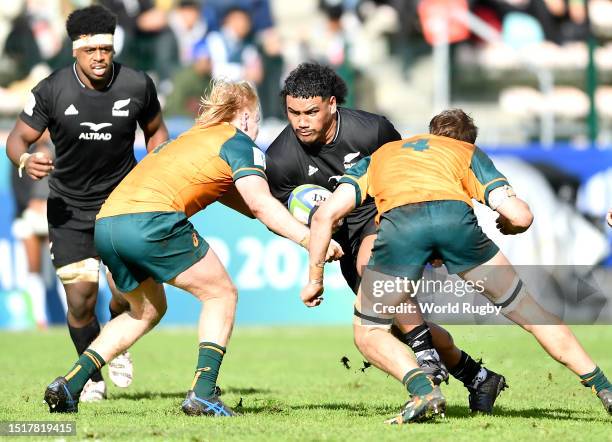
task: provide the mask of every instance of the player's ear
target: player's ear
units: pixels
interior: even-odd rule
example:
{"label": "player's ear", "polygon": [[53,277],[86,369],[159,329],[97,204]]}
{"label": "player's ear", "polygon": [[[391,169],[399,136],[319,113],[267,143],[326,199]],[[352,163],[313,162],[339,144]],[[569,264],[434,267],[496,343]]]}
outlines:
{"label": "player's ear", "polygon": [[241,130],[245,132],[248,131],[249,121],[249,113],[245,111],[242,115],[241,122]]}
{"label": "player's ear", "polygon": [[337,109],[337,103],[336,98],[335,96],[331,96],[329,99],[330,111],[331,113],[335,113]]}

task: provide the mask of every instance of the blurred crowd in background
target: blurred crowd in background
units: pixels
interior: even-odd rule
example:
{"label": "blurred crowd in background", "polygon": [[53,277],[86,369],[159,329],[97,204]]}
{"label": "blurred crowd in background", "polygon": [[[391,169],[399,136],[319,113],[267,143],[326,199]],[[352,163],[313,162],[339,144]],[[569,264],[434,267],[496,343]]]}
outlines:
{"label": "blurred crowd in background", "polygon": [[[452,41],[447,55],[450,87],[449,105],[466,108],[480,126],[479,144],[487,146],[504,145],[524,146],[538,140],[544,115],[554,116],[554,141],[569,141],[572,147],[586,146],[591,102],[598,114],[600,149],[612,145],[612,0],[158,0],[14,0],[4,3],[0,11],[0,128],[9,129],[23,106],[28,91],[50,72],[73,63],[71,44],[64,27],[66,18],[72,10],[100,2],[118,15],[118,25],[115,37],[116,60],[149,73],[156,83],[166,119],[174,135],[190,126],[199,108],[200,97],[212,78],[246,79],[258,86],[264,121],[258,143],[265,148],[286,124],[278,92],[286,75],[301,62],[314,60],[335,68],[349,85],[348,106],[385,114],[404,135],[424,131],[431,115],[437,111],[435,98],[440,67],[435,52],[437,19],[443,18],[444,34]],[[612,202],[612,172],[603,172],[587,183],[579,204],[583,212],[600,217]],[[555,189],[572,188],[568,201],[575,204],[580,180],[547,167],[544,172]],[[588,98],[589,48],[595,74],[590,77],[597,87]],[[552,86],[544,92],[538,82],[543,71],[548,74]],[[460,20],[456,17],[469,17],[469,23]]]}
{"label": "blurred crowd in background", "polygon": [[[52,71],[73,63],[71,43],[63,26],[70,11],[97,3],[109,7],[119,17],[115,40],[115,60],[147,72],[155,82],[172,137],[190,126],[199,108],[200,97],[213,78],[246,79],[257,86],[262,105],[263,121],[258,143],[264,149],[287,124],[278,92],[287,74],[301,62],[316,61],[333,67],[349,85],[349,95],[346,105],[386,115],[404,137],[425,131],[430,117],[439,110],[440,79],[447,81],[449,93],[445,104],[463,108],[473,116],[480,129],[478,142],[482,147],[513,146],[495,161],[536,214],[536,221],[529,233],[509,242],[499,237],[492,214],[481,209],[478,214],[482,226],[516,264],[596,265],[607,259],[610,266],[612,237],[603,220],[612,203],[612,167],[609,148],[612,144],[612,0],[9,0],[0,7],[0,132],[10,130],[30,90]],[[32,195],[17,204],[17,216],[34,218],[38,223],[14,223],[12,234],[26,246],[29,273],[41,273],[41,240],[45,242],[44,202]],[[39,307],[35,321],[45,325],[44,290],[26,287]],[[545,119],[553,122],[550,145],[540,145]],[[531,148],[549,154],[540,161],[525,161]],[[26,185],[12,170],[14,187]],[[440,52],[439,36],[452,42]],[[597,126],[595,148],[587,141]],[[19,229],[26,225],[40,225],[40,231]],[[42,138],[37,149],[51,144],[47,136]],[[48,272],[47,287],[55,277]],[[551,159],[562,160],[566,169]]]}
{"label": "blurred crowd in background", "polygon": [[[520,143],[535,137],[534,120],[545,108],[559,119],[577,123],[557,125],[558,138],[579,138],[590,107],[585,88],[588,59],[587,42],[592,34],[600,85],[597,91],[597,105],[602,121],[602,138],[607,141],[606,120],[612,118],[612,0],[167,0],[14,0],[4,3],[0,13],[0,115],[15,116],[22,108],[25,92],[53,70],[72,63],[71,45],[64,28],[65,18],[74,9],[100,2],[118,15],[118,26],[115,38],[116,60],[150,73],[157,84],[166,117],[195,115],[200,95],[212,77],[243,78],[257,84],[262,101],[264,120],[283,119],[278,93],[285,74],[302,61],[315,60],[335,67],[351,87],[348,105],[386,114],[399,128],[421,130],[434,110],[431,97],[434,92],[432,52],[428,15],[436,14],[436,6],[459,11],[466,9],[488,32],[488,38],[476,37],[468,27],[455,23],[449,31],[454,42],[450,50],[452,103],[467,103],[482,127],[482,136],[491,140]],[[538,88],[533,66],[553,72],[555,88],[545,96]],[[486,122],[478,118],[479,114],[488,116]]]}

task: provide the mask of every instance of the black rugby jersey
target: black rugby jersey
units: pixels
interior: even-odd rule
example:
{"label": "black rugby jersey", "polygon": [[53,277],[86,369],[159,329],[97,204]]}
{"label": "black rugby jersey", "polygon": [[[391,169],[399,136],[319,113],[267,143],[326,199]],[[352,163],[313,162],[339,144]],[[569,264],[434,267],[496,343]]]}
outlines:
{"label": "black rugby jersey", "polygon": [[[338,129],[333,141],[329,144],[315,147],[301,144],[290,125],[287,125],[266,151],[266,172],[271,193],[286,205],[293,189],[303,184],[312,184],[319,185],[333,191],[346,170],[361,159],[370,155],[383,144],[401,139],[400,134],[385,117],[367,112],[338,107]],[[366,222],[377,214],[373,198],[368,198],[365,203],[350,214],[349,224]]]}
{"label": "black rugby jersey", "polygon": [[57,71],[42,81],[33,89],[20,118],[28,125],[39,132],[48,127],[56,152],[55,167],[50,175],[49,187],[70,205],[85,209],[98,209],[111,192],[136,164],[133,147],[137,122],[141,127],[145,125],[161,111],[154,84],[145,73],[131,69],[118,63],[113,63],[113,74],[108,86],[102,90],[89,89],[78,78],[75,64]]}

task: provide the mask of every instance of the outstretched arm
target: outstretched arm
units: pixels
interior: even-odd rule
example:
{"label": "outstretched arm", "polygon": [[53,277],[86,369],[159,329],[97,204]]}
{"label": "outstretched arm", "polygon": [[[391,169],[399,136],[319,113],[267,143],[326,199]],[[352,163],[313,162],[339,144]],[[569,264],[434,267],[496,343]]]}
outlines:
{"label": "outstretched arm", "polygon": [[[235,183],[236,188],[255,217],[267,226],[270,230],[299,244],[307,248],[310,235],[309,229],[294,218],[282,204],[271,195],[268,185],[265,179],[257,175],[249,175],[238,179]],[[334,259],[339,259],[343,254],[341,248],[336,244],[328,248],[327,246],[324,252],[323,258]],[[327,257],[325,251],[328,251]]]}
{"label": "outstretched arm", "polygon": [[350,184],[342,183],[337,188],[329,199],[320,206],[314,215],[311,224],[311,236],[309,250],[309,283],[302,289],[301,298],[305,305],[312,307],[319,305],[322,299],[321,296],[323,292],[323,280],[325,257],[325,253],[330,243],[334,226],[341,219],[351,212],[356,207],[356,191],[354,186]]}

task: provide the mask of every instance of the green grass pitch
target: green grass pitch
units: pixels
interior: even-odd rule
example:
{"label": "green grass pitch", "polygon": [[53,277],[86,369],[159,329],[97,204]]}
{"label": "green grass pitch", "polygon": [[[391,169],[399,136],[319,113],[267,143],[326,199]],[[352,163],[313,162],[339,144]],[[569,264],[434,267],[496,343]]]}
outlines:
{"label": "green grass pitch", "polygon": [[[135,365],[135,380],[129,388],[123,390],[109,385],[109,400],[102,403],[80,404],[79,415],[49,415],[42,398],[46,384],[69,369],[75,357],[67,331],[61,328],[44,332],[0,333],[1,353],[0,420],[77,420],[77,435],[64,440],[211,440],[249,440],[268,441],[285,440],[380,441],[384,440],[443,441],[533,440],[544,441],[612,441],[612,418],[606,414],[598,399],[568,371],[548,357],[528,334],[513,326],[450,326],[457,344],[475,357],[482,357],[490,368],[506,375],[510,387],[498,399],[495,416],[472,417],[468,414],[466,389],[454,379],[443,389],[448,401],[447,417],[430,423],[391,427],[383,424],[383,420],[394,415],[408,396],[401,385],[372,367],[362,373],[362,358],[353,346],[350,327],[313,327],[237,328],[223,365],[219,384],[224,390],[224,400],[232,407],[242,398],[242,416],[232,419],[187,417],[181,413],[180,404],[191,382],[197,358],[197,339],[195,329],[155,329],[132,348]],[[612,328],[608,326],[584,326],[573,328],[587,349],[608,374],[612,374]],[[351,360],[351,369],[345,369],[339,360],[345,355]]]}

